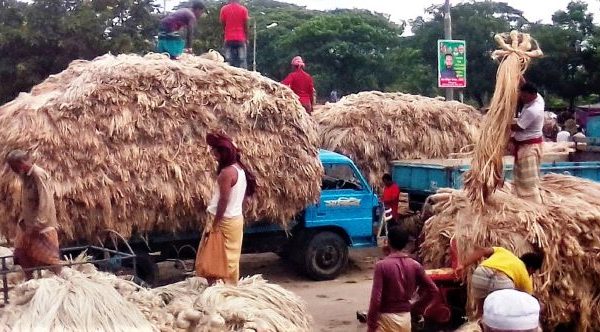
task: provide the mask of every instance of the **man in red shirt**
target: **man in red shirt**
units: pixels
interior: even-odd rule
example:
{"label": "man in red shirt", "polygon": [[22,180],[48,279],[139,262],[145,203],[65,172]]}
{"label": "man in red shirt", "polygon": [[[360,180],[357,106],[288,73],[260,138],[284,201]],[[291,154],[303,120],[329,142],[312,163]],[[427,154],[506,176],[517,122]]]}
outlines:
{"label": "man in red shirt", "polygon": [[294,71],[287,76],[282,82],[282,84],[289,86],[299,98],[302,105],[309,114],[312,113],[314,101],[314,84],[312,76],[304,71],[305,64],[300,56],[297,56],[293,58],[291,63]]}
{"label": "man in red shirt", "polygon": [[240,0],[229,0],[227,5],[222,8],[220,14],[220,20],[224,28],[224,40],[225,58],[230,65],[240,68],[247,69],[247,46],[248,26],[249,16],[247,8],[240,4]]}
{"label": "man in red shirt", "polygon": [[400,195],[400,189],[397,184],[393,182],[392,178],[390,174],[385,174],[382,178],[385,186],[382,199],[386,209],[391,209],[394,222],[397,222],[399,217],[398,212],[398,207]]}

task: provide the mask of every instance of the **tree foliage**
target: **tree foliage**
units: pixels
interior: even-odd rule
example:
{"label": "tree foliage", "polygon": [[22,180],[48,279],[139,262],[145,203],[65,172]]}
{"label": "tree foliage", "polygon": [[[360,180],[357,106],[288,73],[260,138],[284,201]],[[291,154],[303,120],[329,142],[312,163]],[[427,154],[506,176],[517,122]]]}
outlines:
{"label": "tree foliage", "polygon": [[533,24],[530,29],[531,33],[536,37],[545,53],[545,57],[534,64],[530,71],[529,77],[547,90],[568,101],[570,108],[574,106],[576,99],[598,91],[599,85],[597,72],[599,68],[598,55],[598,30],[593,21],[593,15],[588,12],[588,5],[581,1],[574,1],[569,4],[566,11],[560,10],[553,15],[553,24]]}
{"label": "tree foliage", "polygon": [[61,71],[74,59],[90,59],[108,52],[116,53],[145,52],[153,49],[158,17],[155,13],[155,8],[151,0],[99,0],[95,1],[75,0],[38,0],[28,3],[12,0],[0,1],[0,78],[0,102],[5,102],[14,98],[19,92],[27,90],[50,75]]}
{"label": "tree foliage", "polygon": [[[248,62],[251,68],[256,57],[256,68],[264,75],[280,81],[289,71],[291,58],[299,54],[305,59],[308,71],[314,76],[319,96],[327,96],[333,88],[344,94],[365,90],[400,91],[433,96],[442,93],[436,86],[437,68],[437,39],[443,39],[443,12],[441,6],[431,6],[427,11],[428,16],[411,19],[412,36],[403,36],[405,25],[391,22],[388,16],[363,10],[313,11],[296,5],[269,0],[248,0],[244,2],[251,14]],[[74,59],[91,59],[105,53],[145,53],[154,49],[159,19],[163,17],[152,0],[33,0],[26,2],[11,0],[0,0],[0,103],[12,100],[20,91],[26,91],[49,75],[61,71]],[[496,48],[493,39],[495,33],[517,29],[530,32],[541,44],[546,57],[533,63],[527,78],[537,84],[560,105],[560,98],[572,106],[579,101],[593,101],[600,87],[600,33],[585,1],[574,1],[553,15],[553,24],[532,23],[525,19],[522,12],[502,2],[472,0],[452,6],[453,38],[467,40],[467,71],[468,87],[463,91],[468,99],[481,106],[488,103],[493,91],[497,66],[490,58],[490,53]],[[193,47],[197,54],[213,49],[221,50],[223,46],[223,30],[218,16],[226,0],[205,0],[209,12],[200,19]]]}

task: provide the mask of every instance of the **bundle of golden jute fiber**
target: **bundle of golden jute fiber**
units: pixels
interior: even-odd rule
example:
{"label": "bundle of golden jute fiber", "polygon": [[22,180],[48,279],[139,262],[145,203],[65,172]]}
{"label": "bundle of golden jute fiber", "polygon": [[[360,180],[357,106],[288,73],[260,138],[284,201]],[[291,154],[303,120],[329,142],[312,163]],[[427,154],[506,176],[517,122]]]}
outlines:
{"label": "bundle of golden jute fiber", "polygon": [[115,331],[153,331],[152,325],[134,304],[126,300],[112,285],[109,279],[97,280],[91,279],[86,275],[74,270],[64,269],[62,277],[54,276],[28,281],[16,287],[11,294],[11,303],[4,308],[0,320],[0,331],[66,331]]}
{"label": "bundle of golden jute fiber", "polygon": [[465,188],[470,199],[479,206],[483,205],[490,194],[503,184],[503,165],[502,158],[506,152],[511,133],[510,127],[516,112],[518,101],[519,89],[523,76],[532,58],[541,57],[543,54],[535,40],[530,35],[511,30],[510,34],[500,34],[495,36],[496,41],[501,49],[493,52],[493,58],[500,61],[494,93],[489,110],[481,126],[479,140],[476,146],[471,170],[465,174]]}
{"label": "bundle of golden jute fiber", "polygon": [[[55,189],[57,214],[63,240],[92,237],[100,230],[109,228],[127,236],[136,228],[139,232],[196,230],[205,219],[205,211],[212,194],[216,176],[216,163],[204,140],[208,132],[223,131],[233,138],[241,152],[241,159],[257,177],[257,194],[246,204],[246,221],[263,220],[285,225],[300,211],[319,197],[322,167],[318,158],[318,138],[314,121],[304,110],[291,89],[258,74],[233,67],[218,61],[188,55],[175,62],[163,55],[151,54],[143,57],[135,55],[103,56],[91,61],[76,60],[64,71],[52,77],[0,108],[0,159],[16,148],[31,152],[33,159],[51,175]],[[11,239],[19,211],[20,180],[4,165],[0,170],[0,229]],[[218,60],[217,55],[206,56]]]}
{"label": "bundle of golden jute fiber", "polygon": [[338,152],[347,156],[354,160],[365,175],[370,184],[380,187],[382,174],[388,173],[392,160],[403,159],[444,158],[454,152],[459,152],[475,142],[481,118],[480,114],[472,107],[455,101],[447,102],[437,99],[400,93],[385,93],[372,91],[346,96],[336,103],[329,103],[317,109],[313,115],[318,123],[322,148]]}
{"label": "bundle of golden jute fiber", "polygon": [[218,284],[209,288],[205,279],[193,277],[181,282],[154,289],[146,289],[109,273],[99,272],[90,264],[64,269],[60,277],[47,272],[42,278],[24,282],[11,291],[11,302],[7,307],[0,309],[0,331],[139,331],[184,332],[188,331],[207,332],[246,331],[301,332],[310,330],[312,319],[303,300],[290,292],[257,276],[241,279],[238,286]]}
{"label": "bundle of golden jute fiber", "polygon": [[[534,276],[535,294],[544,308],[543,323],[547,329],[553,329],[559,324],[575,323],[579,331],[596,331],[600,323],[600,221],[600,184],[571,176],[551,174],[542,177],[541,188],[544,204],[535,204],[512,195],[510,183],[492,194],[483,209],[474,207],[466,192],[461,190],[443,189],[430,198],[434,216],[427,220],[423,229],[424,241],[419,249],[425,265],[436,268],[448,265],[450,238],[455,237],[458,247],[459,259],[464,260],[476,246],[501,246],[513,251],[517,256],[539,249],[544,253],[544,263],[541,271]],[[473,266],[465,280],[470,284],[470,274],[475,267]]]}

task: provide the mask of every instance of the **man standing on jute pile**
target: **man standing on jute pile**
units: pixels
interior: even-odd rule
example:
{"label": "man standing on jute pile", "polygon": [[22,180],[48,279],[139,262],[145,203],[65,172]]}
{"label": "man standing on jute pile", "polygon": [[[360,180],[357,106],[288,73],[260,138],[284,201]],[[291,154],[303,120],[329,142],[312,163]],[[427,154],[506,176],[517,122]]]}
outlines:
{"label": "man standing on jute pile", "polygon": [[224,42],[225,58],[228,63],[232,66],[240,68],[247,69],[247,53],[248,27],[249,16],[247,8],[245,6],[241,5],[239,0],[229,0],[227,5],[222,8],[220,14],[220,20],[224,28]]}
{"label": "man standing on jute pile", "polygon": [[520,88],[519,100],[524,105],[518,118],[514,120],[511,128],[514,132],[513,141],[515,162],[514,160],[513,178],[514,191],[518,197],[537,203],[542,203],[540,191],[540,166],[543,153],[542,150],[543,136],[544,114],[545,105],[544,100],[534,85],[530,83],[524,83]]}
{"label": "man standing on jute pile", "polygon": [[[56,213],[54,201],[54,192],[48,173],[38,166],[32,163],[26,152],[19,150],[14,150],[7,155],[7,162],[13,171],[18,174],[22,182],[21,197],[21,214],[18,223],[14,255],[15,263],[26,269],[44,266],[60,264]],[[59,274],[61,270],[60,265],[52,268],[54,273]],[[26,277],[30,280],[33,271],[25,271]]]}

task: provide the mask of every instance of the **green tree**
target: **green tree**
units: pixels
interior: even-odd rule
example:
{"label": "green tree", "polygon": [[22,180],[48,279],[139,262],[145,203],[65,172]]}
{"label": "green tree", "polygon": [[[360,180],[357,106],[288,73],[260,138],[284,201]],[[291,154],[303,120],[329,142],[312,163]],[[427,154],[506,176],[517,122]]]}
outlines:
{"label": "green tree", "polygon": [[[527,22],[520,11],[504,3],[491,1],[479,2],[472,2],[457,4],[451,8],[453,27],[453,39],[466,40],[467,64],[467,88],[465,92],[466,96],[476,101],[480,106],[484,106],[489,100],[494,88],[497,65],[490,58],[491,52],[497,48],[493,39],[496,33],[508,31],[512,29],[522,29]],[[432,70],[433,85],[437,76],[437,40],[444,39],[443,26],[444,17],[443,12],[443,6],[431,6],[427,11],[433,18],[429,20],[419,17],[412,21],[414,36],[408,38],[407,42],[414,48],[421,50],[424,61]]]}
{"label": "green tree", "polygon": [[598,30],[593,21],[593,15],[589,13],[587,3],[580,1],[573,1],[568,4],[566,11],[560,10],[553,15],[553,24],[535,24],[531,26],[530,32],[538,41],[545,54],[544,58],[535,62],[527,75],[531,80],[548,91],[559,96],[567,101],[571,110],[575,105],[577,98],[598,91],[598,71],[600,65],[597,46],[597,38]]}
{"label": "green tree", "polygon": [[395,81],[396,76],[393,69],[392,60],[395,51],[399,49],[403,27],[390,22],[385,16],[364,11],[333,11],[327,15],[320,15],[304,23],[276,43],[279,49],[284,50],[283,55],[277,62],[279,68],[289,67],[288,63],[292,56],[300,54],[305,58],[314,77],[319,95],[328,94],[331,89],[335,88],[343,93],[351,93],[366,90],[383,90]]}
{"label": "green tree", "polygon": [[17,1],[0,1],[0,51],[3,55],[0,59],[0,77],[3,83],[0,89],[0,102],[4,103],[14,98],[19,92],[27,90],[50,75],[64,70],[73,59],[91,59],[110,51],[114,53],[137,52],[145,52],[153,49],[153,39],[157,26],[157,18],[152,0],[102,0],[96,1],[74,0],[34,0],[31,4]]}
{"label": "green tree", "polygon": [[436,84],[436,78],[435,71],[427,63],[423,61],[423,52],[419,49],[403,46],[395,51],[391,57],[391,63],[394,69],[395,81],[385,88],[386,91],[398,91],[406,93],[417,94],[432,96],[438,92]]}

